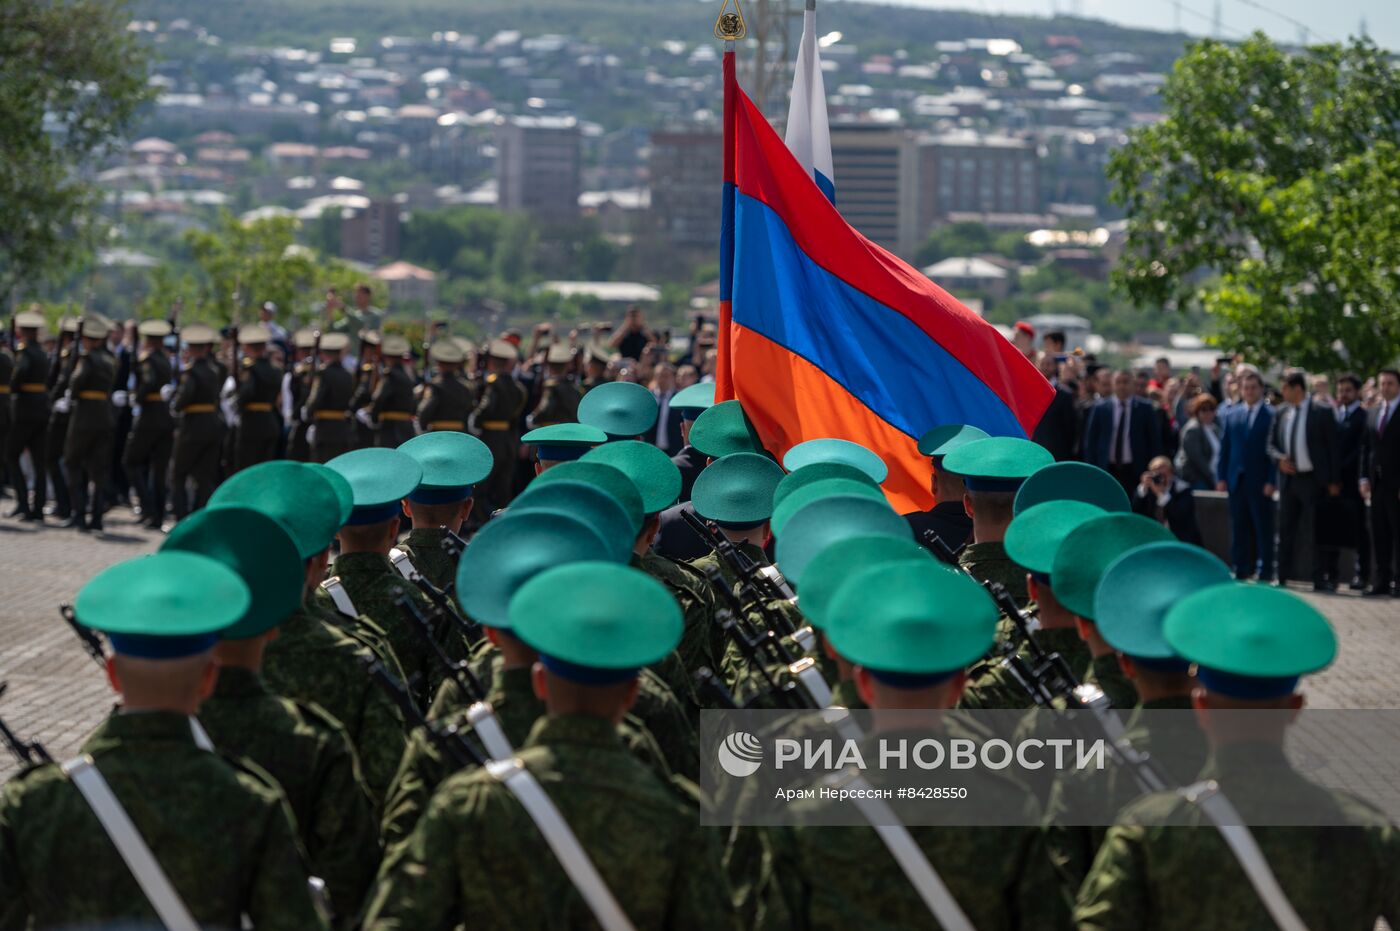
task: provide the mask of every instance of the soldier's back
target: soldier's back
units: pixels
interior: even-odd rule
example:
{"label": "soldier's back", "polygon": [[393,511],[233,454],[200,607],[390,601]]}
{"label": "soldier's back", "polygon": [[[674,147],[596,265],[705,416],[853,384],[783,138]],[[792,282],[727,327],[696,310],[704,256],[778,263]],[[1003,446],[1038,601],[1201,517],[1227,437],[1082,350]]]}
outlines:
{"label": "soldier's back", "polygon": [[421,428],[426,431],[439,430],[465,430],[468,419],[476,403],[476,393],[472,384],[456,373],[438,372],[424,388],[417,415]]}
{"label": "soldier's back", "polygon": [[10,403],[16,422],[46,422],[50,412],[49,396],[47,388],[50,372],[50,359],[37,342],[22,343],[16,357],[14,370],[11,379],[12,395]]}
{"label": "soldier's back", "polygon": [[[188,717],[163,712],[113,716],[83,745],[196,921],[205,928],[238,928],[245,913],[259,929],[299,929],[323,927],[307,895],[307,874],[283,796],[275,786],[218,754],[199,749],[193,741]],[[0,793],[0,928],[64,928],[88,925],[157,927],[158,917],[86,801],[57,765],[34,768],[9,781]]]}

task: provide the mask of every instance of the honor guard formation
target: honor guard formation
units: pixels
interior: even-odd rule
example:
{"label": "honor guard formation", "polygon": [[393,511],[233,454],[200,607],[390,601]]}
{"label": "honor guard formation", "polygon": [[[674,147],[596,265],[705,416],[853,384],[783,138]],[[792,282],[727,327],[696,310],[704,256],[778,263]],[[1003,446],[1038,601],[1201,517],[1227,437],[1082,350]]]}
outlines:
{"label": "honor guard formation", "polygon": [[[881,453],[834,437],[770,451],[739,401],[717,401],[710,381],[663,393],[606,377],[608,350],[591,344],[520,347],[504,336],[475,345],[442,334],[417,348],[366,311],[350,326],[292,332],[143,320],[112,350],[115,325],[91,313],[48,332],[42,314],[19,313],[8,380],[8,469],[20,519],[102,532],[104,512],[124,497],[163,538],[159,552],[114,565],[86,582],[63,615],[117,695],[114,710],[67,761],[4,727],[4,740],[25,765],[0,791],[0,929],[124,928],[415,931],[570,928],[641,929],[1359,929],[1400,925],[1400,836],[1379,810],[1287,766],[1284,726],[1240,729],[1236,713],[1301,709],[1308,675],[1329,666],[1338,649],[1330,623],[1298,595],[1249,580],[1134,507],[1121,478],[1091,464],[1055,461],[1042,445],[957,424],[930,424],[918,447],[933,462],[933,509],[901,516],[887,502]],[[919,826],[878,820],[856,826],[714,827],[703,824],[700,779],[715,757],[699,740],[701,711],[732,709],[1049,709],[1119,723],[1107,783],[1055,772],[1030,785],[998,776],[984,791],[1021,826]],[[1328,827],[1239,826],[1220,815],[1291,791],[1331,813]],[[1180,734],[1155,733],[1151,710],[1195,711]],[[1101,828],[1072,819],[1085,797],[1115,813]]]}

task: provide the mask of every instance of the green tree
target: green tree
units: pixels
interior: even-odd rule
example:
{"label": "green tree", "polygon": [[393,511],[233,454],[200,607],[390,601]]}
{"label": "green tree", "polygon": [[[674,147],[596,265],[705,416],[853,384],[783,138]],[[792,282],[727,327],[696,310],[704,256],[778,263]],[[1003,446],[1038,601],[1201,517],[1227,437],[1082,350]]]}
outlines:
{"label": "green tree", "polygon": [[1346,365],[1370,371],[1394,357],[1400,341],[1400,306],[1396,273],[1400,218],[1396,205],[1396,145],[1400,143],[1400,78],[1386,54],[1365,40],[1287,53],[1258,33],[1237,47],[1207,40],[1195,44],[1178,63],[1163,88],[1164,120],[1135,132],[1109,163],[1114,199],[1128,212],[1128,242],[1114,281],[1139,306],[1204,306],[1219,320],[1219,341],[1263,361],[1283,361],[1320,370]]}
{"label": "green tree", "polygon": [[915,264],[921,267],[951,257],[959,257],[992,251],[995,243],[993,233],[983,224],[971,221],[964,221],[935,228],[915,253]]}
{"label": "green tree", "polygon": [[92,246],[100,220],[97,210],[100,194],[86,172],[130,125],[140,105],[151,93],[146,81],[147,54],[140,42],[124,28],[128,19],[124,3],[114,0],[12,0],[0,4],[0,197],[4,218],[0,225],[0,305],[18,283],[50,279],[73,267]]}

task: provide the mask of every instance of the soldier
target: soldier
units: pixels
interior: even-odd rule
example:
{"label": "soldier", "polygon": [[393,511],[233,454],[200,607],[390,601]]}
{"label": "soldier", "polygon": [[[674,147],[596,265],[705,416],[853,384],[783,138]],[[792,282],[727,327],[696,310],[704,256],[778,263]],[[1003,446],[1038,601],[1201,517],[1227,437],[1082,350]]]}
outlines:
{"label": "soldier", "polygon": [[[532,674],[535,689],[545,700],[548,715],[536,724],[516,760],[542,784],[625,915],[636,928],[718,928],[735,926],[713,833],[699,825],[695,792],[688,784],[666,783],[625,751],[616,724],[636,699],[638,670],[672,652],[680,637],[680,613],[663,587],[640,572],[615,565],[584,562],[555,568],[526,583],[511,600],[510,623],[516,634],[541,654]],[[443,785],[398,856],[386,863],[365,918],[368,931],[402,927],[438,931],[466,922],[498,927],[578,926],[590,923],[590,912],[512,790],[484,771],[454,775]],[[512,895],[501,896],[498,883],[482,883],[470,859],[489,842],[495,875],[510,877]],[[614,843],[617,837],[629,838],[625,850]],[[562,605],[559,592],[572,593]]]}
{"label": "soldier", "polygon": [[303,462],[311,462],[311,453],[307,434],[310,423],[305,411],[317,362],[313,356],[317,339],[316,332],[308,328],[296,330],[291,339],[294,358],[294,363],[284,376],[282,391],[283,417],[291,427],[287,451],[288,458]]}
{"label": "soldier", "polygon": [[138,333],[144,343],[134,365],[134,387],[130,397],[135,416],[123,455],[123,463],[137,491],[143,525],[155,530],[162,529],[165,510],[167,489],[167,476],[173,444],[174,422],[168,402],[172,389],[172,367],[164,348],[164,340],[171,332],[170,324],[161,320],[146,320],[138,323]]}
{"label": "soldier", "polygon": [[451,339],[434,341],[428,355],[436,371],[423,387],[417,413],[419,427],[426,432],[444,430],[464,432],[475,402],[475,396],[471,384],[462,376],[462,367],[468,358],[463,348]]}
{"label": "soldier", "polygon": [[304,704],[273,694],[262,674],[265,649],[277,636],[280,623],[301,605],[304,574],[294,540],[276,519],[243,506],[210,507],[175,526],[160,552],[189,552],[209,557],[235,571],[249,587],[253,598],[242,618],[221,631],[213,652],[220,671],[213,692],[199,708],[199,719],[218,750],[252,760],[273,776],[288,801],[313,874],[324,880],[338,928],[351,927],[379,864],[377,821],[353,748],[342,724],[314,704]]}
{"label": "soldier", "polygon": [[705,458],[690,442],[689,436],[692,425],[702,412],[714,404],[714,383],[694,384],[676,393],[670,400],[670,409],[679,411],[682,448],[671,458],[682,474],[681,502],[689,501],[694,481],[705,466]]}
{"label": "soldier", "polygon": [[[64,446],[64,459],[67,467],[73,513],[64,525],[83,531],[103,531],[104,492],[111,464],[112,447],[116,422],[111,400],[116,374],[116,361],[108,350],[106,341],[110,328],[109,322],[94,313],[83,317],[81,332],[82,350],[70,379],[68,393],[73,405]],[[91,499],[88,495],[89,482],[92,486]]]}
{"label": "soldier", "polygon": [[527,418],[527,425],[533,429],[576,420],[581,395],[577,386],[568,374],[573,358],[573,352],[567,345],[557,344],[550,347],[546,356],[547,374],[542,384],[538,402]]}
{"label": "soldier", "polygon": [[422,467],[423,475],[419,486],[402,502],[413,527],[397,548],[407,556],[413,568],[440,590],[449,590],[456,581],[457,560],[442,547],[449,533],[458,534],[463,524],[470,516],[474,505],[473,486],[491,472],[492,464],[491,451],[479,440],[465,433],[444,431],[416,437],[399,447],[399,451],[412,458]]}
{"label": "soldier", "polygon": [[56,355],[51,358],[48,380],[49,394],[53,401],[47,429],[44,470],[54,491],[53,517],[66,522],[71,516],[71,502],[68,478],[63,457],[72,402],[68,395],[68,386],[78,351],[77,318],[65,317],[60,320]]}
{"label": "soldier", "polygon": [[636,440],[651,433],[655,426],[659,415],[659,407],[654,395],[641,385],[629,382],[613,382],[589,392],[579,406],[578,415],[580,423],[602,429],[608,436],[610,441],[623,440]]}
{"label": "soldier", "polygon": [[[7,462],[16,497],[16,506],[9,516],[25,521],[43,522],[46,494],[46,443],[50,404],[47,384],[50,370],[50,360],[40,344],[39,335],[45,320],[36,308],[17,314],[15,321],[19,336],[13,372],[7,384],[10,397],[6,400],[11,416],[11,432],[7,449]],[[34,474],[33,500],[31,501],[21,465],[22,455],[29,452]]]}
{"label": "soldier", "polygon": [[[414,437],[415,401],[415,383],[407,369],[405,360],[411,350],[408,340],[396,334],[385,334],[382,343],[382,375],[373,389],[366,417],[370,422],[374,431],[377,445],[384,448],[396,448]],[[358,409],[357,418],[364,410]]]}
{"label": "soldier", "polygon": [[[967,577],[925,560],[876,565],[848,578],[835,593],[826,614],[826,637],[835,651],[854,665],[858,690],[871,708],[890,711],[951,708],[966,679],[965,667],[986,652],[994,640],[997,609],[986,593]],[[772,926],[791,928],[882,927],[932,927],[930,911],[873,829],[801,827],[771,831],[772,873],[787,913]],[[1064,928],[1068,921],[1039,827],[938,827],[911,827],[908,832],[975,928]],[[993,772],[975,782],[979,800],[1021,814],[1020,825],[1038,825],[1036,801],[1013,781]],[[908,717],[892,718],[878,737],[931,737],[935,731],[911,728]],[[882,773],[869,776],[878,789]]]}
{"label": "soldier", "polygon": [[[1202,589],[1231,581],[1232,573],[1218,558],[1198,547],[1172,541],[1147,544],[1125,552],[1103,575],[1094,597],[1099,631],[1116,652],[1124,671],[1141,699],[1124,725],[1124,737],[1130,745],[1158,762],[1179,785],[1190,785],[1205,760],[1205,743],[1191,712],[1191,694],[1196,684],[1188,663],[1176,655],[1162,634],[1166,614],[1176,602]],[[1104,824],[1141,793],[1131,773],[1117,767],[1107,774],[1107,784],[1084,770],[1058,772],[1047,805],[1048,842],[1069,894],[1078,892],[1106,831],[1086,824]],[[1108,818],[1090,821],[1089,812]]]}
{"label": "soldier", "polygon": [[355,415],[353,448],[367,448],[376,445],[373,421],[359,415],[360,411],[369,407],[380,380],[382,335],[376,330],[361,330],[358,335],[359,339],[358,357],[353,380],[353,387],[349,408]]}
{"label": "soldier", "polygon": [[[282,793],[264,772],[211,750],[193,715],[214,687],[219,669],[211,654],[219,631],[242,618],[252,601],[248,587],[233,571],[202,555],[168,552],[131,560],[104,570],[80,591],[74,608],[80,623],[106,633],[114,655],[107,660],[109,678],[122,702],[85,743],[81,755],[62,766],[47,764],[24,771],[0,789],[0,924],[8,928],[93,926],[238,928],[247,916],[258,929],[297,931],[327,927],[312,903],[304,858]],[[121,832],[119,818],[135,829]]]}
{"label": "soldier", "polygon": [[1015,494],[1027,477],[1054,459],[1045,449],[1027,440],[1008,437],[991,437],[959,445],[944,455],[943,469],[961,477],[965,488],[964,506],[973,523],[972,538],[959,555],[958,564],[979,583],[990,581],[1002,584],[1021,607],[1027,603],[1026,572],[1006,556],[1003,539],[1013,515]]}
{"label": "soldier", "polygon": [[[1297,927],[1371,928],[1381,916],[1392,926],[1400,920],[1400,891],[1395,866],[1400,860],[1400,835],[1379,810],[1347,794],[1317,786],[1295,771],[1283,753],[1284,734],[1305,700],[1296,688],[1300,677],[1329,666],[1336,654],[1336,638],[1326,619],[1306,602],[1284,591],[1255,585],[1226,584],[1208,587],[1176,602],[1162,626],[1166,642],[1179,657],[1196,664],[1198,685],[1191,702],[1209,745],[1210,756],[1198,779],[1212,780],[1235,805],[1246,824],[1268,819],[1267,805],[1282,799],[1307,808],[1303,815],[1309,822],[1340,827],[1258,827],[1251,832],[1267,865],[1297,916]],[[1275,924],[1219,832],[1213,829],[1189,794],[1169,791],[1151,795],[1125,809],[1110,829],[1078,896],[1074,915],[1079,929],[1267,928]]]}
{"label": "soldier", "polygon": [[580,384],[580,390],[584,394],[601,385],[607,383],[607,372],[609,360],[608,353],[591,342],[584,350],[585,362],[585,375]]}
{"label": "soldier", "polygon": [[607,435],[597,428],[575,423],[561,423],[550,426],[537,428],[522,436],[521,441],[534,449],[535,458],[534,473],[537,477],[554,466],[581,458],[588,450],[607,442]]}
{"label": "soldier", "polygon": [[265,647],[263,673],[273,692],[302,703],[315,703],[343,725],[355,747],[361,771],[377,812],[381,807],[404,750],[406,730],[399,710],[365,673],[369,662],[380,661],[399,679],[403,672],[391,655],[380,655],[371,643],[359,640],[341,626],[326,620],[314,605],[314,596],[325,577],[332,541],[352,510],[351,490],[345,484],[343,501],[334,483],[344,480],[323,466],[275,460],[243,471],[220,486],[211,499],[210,507],[245,506],[276,519],[292,535],[304,572],[302,595],[298,608],[281,623],[278,637]]}
{"label": "soldier", "polygon": [[342,354],[349,344],[349,338],[341,333],[323,333],[320,342],[320,358],[307,400],[306,409],[309,421],[309,445],[313,460],[319,463],[325,463],[350,451],[353,438],[349,409],[353,388],[353,379],[342,363]]}
{"label": "soldier", "polygon": [[245,353],[239,362],[242,373],[237,385],[238,423],[235,444],[235,472],[275,457],[280,433],[280,426],[276,406],[283,379],[283,371],[268,359],[266,350],[272,334],[264,327],[256,324],[244,327],[239,331],[238,340]]}
{"label": "soldier", "polygon": [[[421,464],[399,450],[367,449],[344,454],[326,465],[346,479],[353,492],[354,510],[339,531],[340,552],[332,568],[333,575],[322,587],[341,613],[352,618],[364,614],[387,634],[389,646],[409,679],[421,708],[426,708],[442,673],[420,634],[394,602],[404,596],[430,618],[437,614],[425,596],[395,570],[388,556],[397,539],[402,501],[419,486],[423,472]],[[438,619],[435,635],[440,645],[464,656],[466,647],[444,619]]]}
{"label": "soldier", "polygon": [[489,510],[505,507],[514,495],[514,470],[520,442],[520,420],[526,404],[526,393],[512,373],[518,360],[516,347],[504,339],[491,340],[486,347],[488,369],[480,399],[473,410],[470,422],[492,452],[494,464],[492,473],[476,490]]}
{"label": "soldier", "polygon": [[[217,484],[224,424],[218,408],[219,393],[224,380],[221,368],[212,357],[212,347],[218,334],[207,325],[196,324],[185,327],[181,335],[188,348],[188,364],[182,369],[171,407],[179,417],[175,436],[171,471],[172,503],[176,522],[205,505]],[[195,493],[191,508],[186,481],[193,481]]]}
{"label": "soldier", "polygon": [[962,501],[966,492],[961,477],[943,467],[943,458],[955,448],[978,439],[988,438],[988,434],[973,425],[951,424],[933,428],[925,433],[918,441],[919,452],[930,457],[933,469],[931,488],[936,503],[931,510],[906,514],[917,541],[940,559],[947,559],[947,553],[933,543],[928,535],[931,530],[950,551],[955,553],[972,539],[972,522]]}

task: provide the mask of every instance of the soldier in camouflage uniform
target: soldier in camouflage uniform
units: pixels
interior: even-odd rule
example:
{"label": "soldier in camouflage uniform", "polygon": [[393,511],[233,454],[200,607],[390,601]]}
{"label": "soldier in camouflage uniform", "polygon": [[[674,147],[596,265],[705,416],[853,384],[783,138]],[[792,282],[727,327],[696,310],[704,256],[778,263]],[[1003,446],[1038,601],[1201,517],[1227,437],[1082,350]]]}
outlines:
{"label": "soldier in camouflage uniform", "polygon": [[291,428],[288,440],[287,457],[296,461],[311,462],[311,453],[307,435],[310,422],[305,410],[317,362],[315,357],[316,332],[310,329],[299,329],[291,337],[294,363],[284,377],[283,390]]}
{"label": "soldier in camouflage uniform", "polygon": [[[68,391],[72,404],[64,450],[73,512],[65,526],[101,532],[104,509],[103,492],[112,458],[112,448],[116,423],[111,398],[116,376],[116,362],[105,344],[111,323],[96,315],[88,315],[83,319],[81,336],[82,350],[72,374]],[[89,482],[92,486],[91,497],[88,492]]]}
{"label": "soldier in camouflage uniform", "polygon": [[434,367],[434,374],[423,386],[417,412],[419,427],[425,432],[445,430],[464,431],[476,400],[472,385],[463,377],[462,368],[468,358],[463,349],[450,339],[441,339],[434,342],[428,355]]}
{"label": "soldier in camouflage uniform", "polygon": [[167,477],[174,436],[174,422],[165,393],[173,378],[171,362],[164,349],[163,339],[171,332],[170,324],[160,320],[145,320],[138,325],[138,333],[144,342],[135,364],[135,381],[131,399],[136,414],[123,454],[123,463],[137,491],[143,525],[159,530],[163,523],[167,492]]}
{"label": "soldier in camouflage uniform", "polygon": [[420,435],[399,447],[399,451],[413,458],[423,469],[422,481],[403,503],[413,525],[406,539],[398,545],[416,570],[437,588],[447,591],[456,583],[457,559],[447,553],[443,545],[448,533],[459,534],[463,524],[470,516],[474,505],[473,486],[490,473],[493,464],[490,450],[479,439],[453,430]]}
{"label": "soldier in camouflage uniform", "polygon": [[[875,566],[849,577],[838,587],[825,614],[826,636],[834,650],[855,664],[860,691],[874,709],[951,708],[965,679],[963,665],[986,651],[994,641],[997,609],[986,593],[966,577],[947,572],[929,561],[908,560]],[[771,877],[778,890],[778,905],[763,916],[763,927],[802,929],[852,927],[934,927],[929,910],[872,828],[798,827],[770,831]],[[909,833],[975,928],[1066,928],[1068,916],[1038,827],[987,827],[909,827]],[[1021,813],[1020,825],[1037,824],[1037,805],[1024,789],[993,771],[975,784],[979,799]],[[889,739],[930,737],[931,731],[890,728],[878,736]],[[877,769],[868,777],[879,788],[885,774]],[[870,599],[871,591],[888,593],[888,598]]]}
{"label": "soldier in camouflage uniform", "polygon": [[378,813],[401,757],[407,735],[399,709],[367,675],[368,663],[378,661],[401,681],[404,673],[387,649],[379,654],[372,643],[361,640],[338,624],[325,620],[312,601],[325,577],[334,535],[351,511],[348,487],[345,502],[340,501],[324,467],[276,460],[237,474],[221,486],[210,501],[215,507],[250,507],[279,521],[294,538],[302,563],[302,597],[296,610],[281,623],[278,637],[265,646],[262,672],[270,689],[278,695],[324,709],[345,728],[355,748],[365,783]]}
{"label": "soldier in camouflage uniform", "polygon": [[472,413],[470,423],[492,453],[494,464],[492,473],[478,488],[476,493],[488,513],[508,505],[514,494],[514,475],[520,444],[520,422],[526,403],[526,392],[513,375],[518,359],[516,347],[505,340],[496,339],[483,348],[488,358],[488,372],[484,380],[481,396]]}
{"label": "soldier in camouflage uniform", "polygon": [[235,471],[275,458],[280,432],[280,422],[275,409],[283,379],[283,372],[267,358],[266,347],[271,335],[265,327],[253,325],[241,328],[238,339],[245,352],[240,360],[241,374],[237,388],[238,420],[235,442]]}
{"label": "soldier in camouflage uniform", "polygon": [[405,360],[411,350],[408,340],[395,334],[386,334],[382,343],[382,374],[378,379],[369,403],[368,416],[375,432],[376,445],[386,448],[396,448],[414,437],[415,401],[415,382],[407,369]]}
{"label": "soldier in camouflage uniform", "polygon": [[[1179,601],[1168,611],[1163,626],[1165,641],[1179,657],[1196,664],[1198,684],[1193,703],[1210,747],[1210,758],[1197,778],[1214,780],[1248,823],[1268,823],[1263,812],[1298,807],[1310,823],[1339,827],[1260,826],[1250,832],[1304,928],[1372,928],[1381,916],[1392,926],[1400,922],[1400,833],[1377,808],[1350,795],[1316,785],[1292,768],[1284,753],[1285,724],[1241,727],[1224,719],[1242,712],[1286,722],[1303,704],[1298,678],[1326,667],[1336,655],[1336,637],[1325,618],[1299,597],[1263,586],[1226,584],[1202,589]],[[1175,790],[1150,795],[1125,809],[1106,837],[1079,894],[1075,910],[1076,926],[1084,931],[1116,929],[1256,929],[1275,925],[1218,831],[1212,829],[1198,807]]]}
{"label": "soldier in camouflage uniform", "polygon": [[[9,516],[42,523],[45,500],[47,496],[45,467],[50,399],[47,385],[51,362],[40,344],[39,335],[45,319],[36,309],[17,314],[16,321],[19,336],[13,372],[6,384],[10,395],[5,401],[11,416],[11,431],[6,451],[9,473],[16,497],[16,506]],[[25,450],[30,453],[35,482],[32,504],[21,466],[21,459]]]}
{"label": "soldier in camouflage uniform", "polygon": [[342,354],[348,345],[348,337],[340,333],[326,333],[321,336],[321,352],[317,370],[306,404],[307,415],[310,421],[309,442],[313,460],[322,464],[351,450],[354,437],[349,411],[354,386],[352,377],[342,363]]}
{"label": "soldier in camouflage uniform", "polygon": [[302,704],[272,693],[261,673],[265,649],[277,635],[279,621],[300,606],[304,577],[296,543],[286,528],[271,516],[239,505],[208,508],[175,526],[160,549],[206,555],[238,573],[252,593],[252,602],[242,619],[221,631],[213,653],[220,672],[212,694],[201,705],[198,718],[219,750],[249,759],[263,768],[277,781],[288,801],[313,874],[325,881],[337,927],[351,927],[377,868],[379,856],[377,820],[351,744],[342,725],[315,704]]}
{"label": "soldier in camouflage uniform", "polygon": [[[197,927],[236,928],[247,918],[261,931],[325,929],[308,891],[308,873],[286,801],[277,785],[260,769],[201,747],[192,715],[213,687],[219,670],[211,655],[217,631],[240,619],[251,603],[249,591],[237,574],[207,557],[170,551],[118,564],[95,577],[78,595],[75,607],[79,622],[106,633],[114,653],[109,662],[111,679],[124,702],[83,744],[86,775],[106,782]],[[63,768],[49,763],[26,770],[0,789],[0,928],[161,927],[163,923],[87,801]]]}
{"label": "soldier in camouflage uniform", "polygon": [[[224,380],[220,366],[211,357],[211,348],[217,336],[214,330],[205,325],[190,325],[181,334],[189,350],[189,364],[183,369],[171,406],[179,417],[175,439],[171,472],[172,504],[176,521],[182,519],[192,510],[204,507],[217,484],[220,450],[225,426],[218,408],[219,393]],[[195,487],[194,502],[191,508],[186,481],[191,479]]]}
{"label": "soldier in camouflage uniform", "polygon": [[68,479],[63,457],[72,402],[68,395],[68,388],[78,351],[77,328],[80,320],[74,318],[60,319],[57,355],[50,361],[48,393],[53,401],[47,427],[44,470],[52,486],[54,494],[53,517],[66,522],[71,516],[71,500]]}
{"label": "soldier in camouflage uniform", "polygon": [[[512,599],[510,622],[523,641],[540,651],[542,665],[534,674],[537,689],[544,697],[548,715],[536,723],[516,758],[544,787],[628,918],[637,929],[735,927],[713,832],[699,826],[695,791],[688,783],[664,782],[623,748],[617,724],[636,694],[636,671],[671,652],[680,638],[680,613],[663,587],[634,570],[613,565],[577,564],[557,567],[528,582]],[[498,927],[578,926],[590,923],[590,912],[524,810],[505,786],[478,770],[453,776],[439,789],[408,841],[386,863],[366,914],[365,929],[415,928],[421,931],[445,931],[462,922]],[[510,885],[512,895],[500,895],[501,881],[482,881],[478,852],[489,837],[492,873]],[[624,602],[637,610],[631,619],[616,617],[606,606]],[[597,637],[606,636],[607,668],[598,668]],[[573,593],[568,604],[558,602],[561,590]]]}

